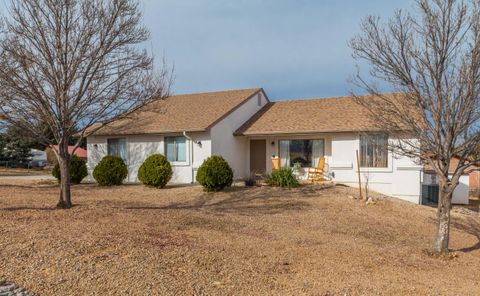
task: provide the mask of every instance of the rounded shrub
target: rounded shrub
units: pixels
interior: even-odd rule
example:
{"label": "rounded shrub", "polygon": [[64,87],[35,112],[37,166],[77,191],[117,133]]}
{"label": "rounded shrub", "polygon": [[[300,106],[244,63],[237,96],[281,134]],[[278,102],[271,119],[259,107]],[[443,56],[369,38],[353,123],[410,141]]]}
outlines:
{"label": "rounded shrub", "polygon": [[[84,160],[79,157],[75,155],[74,155],[71,160],[70,165],[70,182],[73,184],[80,184],[83,179],[88,175],[88,172],[86,164]],[[59,181],[61,180],[61,176],[59,164],[57,163],[54,167],[52,171],[52,175]]]}
{"label": "rounded shrub", "polygon": [[138,173],[138,178],[144,185],[151,186],[159,188],[163,188],[170,180],[173,173],[172,168],[170,164],[165,156],[160,154],[153,154],[146,159],[140,167]]}
{"label": "rounded shrub", "polygon": [[196,180],[203,186],[206,191],[219,191],[232,184],[233,180],[233,172],[227,161],[223,157],[219,156],[212,156],[207,158],[200,167],[197,172]]}
{"label": "rounded shrub", "polygon": [[93,172],[93,176],[96,181],[100,186],[104,186],[121,185],[123,181],[128,175],[128,171],[127,167],[121,157],[115,156],[105,156],[98,164],[95,168]]}

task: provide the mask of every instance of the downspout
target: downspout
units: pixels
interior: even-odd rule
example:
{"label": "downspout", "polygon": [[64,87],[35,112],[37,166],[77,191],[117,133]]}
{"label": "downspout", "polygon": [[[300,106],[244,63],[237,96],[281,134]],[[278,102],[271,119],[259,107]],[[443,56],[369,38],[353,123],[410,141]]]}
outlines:
{"label": "downspout", "polygon": [[183,131],[183,136],[189,140],[190,142],[189,156],[190,160],[191,170],[191,184],[193,184],[195,182],[194,177],[194,165],[193,167],[194,155],[193,148],[194,141],[191,137],[187,135],[186,131]]}

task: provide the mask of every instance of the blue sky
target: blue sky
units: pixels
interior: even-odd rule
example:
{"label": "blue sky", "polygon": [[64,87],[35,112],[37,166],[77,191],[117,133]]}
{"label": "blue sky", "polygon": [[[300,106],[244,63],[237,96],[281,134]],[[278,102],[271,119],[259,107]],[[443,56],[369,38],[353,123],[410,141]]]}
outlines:
{"label": "blue sky", "polygon": [[[354,87],[347,81],[355,72],[355,62],[351,56],[351,51],[347,44],[348,40],[358,32],[361,19],[367,15],[372,14],[387,18],[392,15],[396,8],[411,9],[413,5],[413,0],[336,0],[159,0],[144,0],[144,20],[151,33],[150,45],[157,59],[157,65],[161,64],[162,55],[166,57],[167,63],[175,65],[174,93],[181,93],[259,87],[263,87],[272,100],[336,96],[347,95]],[[367,71],[365,65],[361,66],[362,71]]]}

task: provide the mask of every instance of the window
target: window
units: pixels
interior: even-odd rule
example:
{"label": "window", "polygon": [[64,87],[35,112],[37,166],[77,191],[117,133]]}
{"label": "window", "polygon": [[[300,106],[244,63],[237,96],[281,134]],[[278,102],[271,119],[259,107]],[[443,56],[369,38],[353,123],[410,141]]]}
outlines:
{"label": "window", "polygon": [[363,167],[384,168],[388,167],[388,136],[384,134],[372,134],[368,135],[360,135],[360,166]]}
{"label": "window", "polygon": [[127,150],[126,139],[124,138],[115,138],[113,139],[107,139],[107,143],[108,155],[118,156],[121,157],[125,162],[127,159]]}
{"label": "window", "polygon": [[182,136],[178,137],[165,137],[165,150],[167,158],[170,162],[186,162],[186,138]]}
{"label": "window", "polygon": [[307,139],[305,140],[302,139],[298,140],[279,140],[279,154],[281,162],[281,166],[284,167],[292,166],[296,163],[299,163],[301,167],[316,167],[318,163],[319,158],[324,155],[324,140],[315,140]]}
{"label": "window", "polygon": [[257,105],[260,106],[261,106],[262,102],[262,99],[261,94],[257,94]]}

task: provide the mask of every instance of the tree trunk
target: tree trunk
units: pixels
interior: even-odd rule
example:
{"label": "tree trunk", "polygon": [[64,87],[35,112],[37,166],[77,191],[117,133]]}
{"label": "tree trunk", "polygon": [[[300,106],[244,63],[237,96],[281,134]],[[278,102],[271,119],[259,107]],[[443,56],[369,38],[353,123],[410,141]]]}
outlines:
{"label": "tree trunk", "polygon": [[448,248],[449,244],[450,226],[450,215],[451,203],[453,191],[445,182],[440,182],[439,195],[439,199],[437,213],[437,229],[433,247],[436,254],[448,254],[449,250]]}
{"label": "tree trunk", "polygon": [[70,156],[68,152],[68,144],[60,144],[58,150],[59,148],[58,155],[58,162],[60,170],[60,186],[59,201],[56,207],[61,208],[68,209],[72,207],[71,198],[70,170]]}

